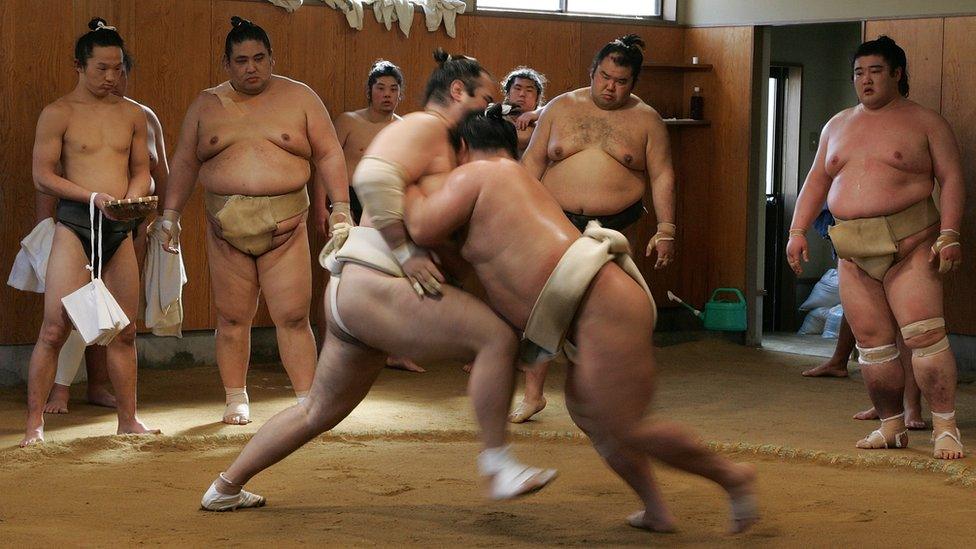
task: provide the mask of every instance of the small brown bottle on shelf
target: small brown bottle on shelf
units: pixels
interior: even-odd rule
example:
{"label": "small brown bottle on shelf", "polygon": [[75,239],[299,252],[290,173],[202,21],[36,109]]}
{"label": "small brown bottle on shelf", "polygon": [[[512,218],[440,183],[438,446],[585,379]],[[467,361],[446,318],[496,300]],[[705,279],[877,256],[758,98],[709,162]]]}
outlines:
{"label": "small brown bottle on shelf", "polygon": [[693,92],[690,99],[690,108],[689,117],[694,120],[704,120],[704,99],[701,93],[701,88],[697,86],[693,88]]}

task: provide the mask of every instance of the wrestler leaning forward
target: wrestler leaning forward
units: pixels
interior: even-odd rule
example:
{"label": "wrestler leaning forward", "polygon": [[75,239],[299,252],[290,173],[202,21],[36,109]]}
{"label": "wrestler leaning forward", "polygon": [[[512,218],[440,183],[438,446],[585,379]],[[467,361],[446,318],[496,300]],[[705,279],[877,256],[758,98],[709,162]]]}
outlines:
{"label": "wrestler leaning forward", "polygon": [[[402,119],[395,111],[403,97],[404,79],[400,68],[391,62],[380,58],[371,67],[367,76],[366,87],[367,107],[353,111],[342,113],[335,120],[336,133],[344,154],[347,172],[350,181],[369,144],[382,129],[394,122]],[[390,368],[422,373],[426,369],[402,357],[388,357],[387,364]],[[358,223],[362,214],[362,206],[354,190],[350,188],[350,204],[354,221]],[[325,314],[323,309],[321,320],[322,337],[324,340]],[[324,299],[319,299],[319,304],[324,306]]]}
{"label": "wrestler leaning forward", "polygon": [[[862,449],[902,448],[908,445],[903,403],[905,380],[894,328],[898,325],[906,346],[911,349],[915,378],[933,413],[934,458],[962,459],[964,452],[955,418],[956,364],[949,345],[943,311],[942,276],[958,266],[962,257],[959,237],[965,197],[959,150],[948,123],[939,114],[906,99],[909,90],[905,52],[890,38],[883,36],[860,45],[853,59],[853,80],[860,104],[835,115],[823,129],[815,161],[800,193],[790,231],[787,253],[791,268],[799,275],[809,252],[805,232],[825,200],[837,221],[829,235],[839,257],[840,291],[846,317],[856,338],[862,374],[873,404],[881,420],[881,426],[855,444]],[[941,184],[940,209],[932,197],[935,179]]]}
{"label": "wrestler leaning forward", "polygon": [[366,152],[354,176],[354,185],[364,207],[364,227],[353,228],[345,245],[332,244],[335,249],[324,261],[332,273],[327,292],[329,328],[309,400],[276,415],[263,426],[226,471],[219,474],[200,502],[204,509],[219,511],[264,505],[264,498],[244,490],[242,486],[258,473],[287,456],[314,437],[338,424],[363,400],[384,365],[387,353],[419,360],[450,360],[474,362],[468,386],[480,427],[484,449],[478,457],[479,470],[488,480],[490,498],[507,499],[540,489],[554,478],[556,471],[531,468],[518,462],[506,444],[506,414],[512,398],[517,339],[510,327],[479,300],[455,287],[441,284],[443,277],[427,250],[417,247],[408,237],[402,220],[403,188],[438,184],[457,163],[448,133],[467,112],[484,109],[489,102],[495,84],[476,60],[436,51],[437,66],[427,84],[424,111],[412,113],[381,131]]}
{"label": "wrestler leaning forward", "polygon": [[[135,319],[138,305],[138,270],[130,232],[137,221],[116,221],[106,212],[106,202],[121,198],[141,197],[148,194],[150,181],[146,116],[138,104],[113,93],[123,73],[124,42],[117,31],[98,17],[89,23],[90,30],[76,41],[75,63],[79,78],[73,91],[44,108],[37,123],[32,170],[36,188],[59,199],[55,232],[45,281],[44,316],[38,339],[31,356],[28,383],[28,416],[22,447],[43,441],[43,409],[54,382],[59,352],[73,327],[60,299],[90,282],[88,269],[92,226],[89,214],[89,201],[94,194],[94,204],[106,217],[102,223],[102,252],[94,258],[96,273],[100,264],[103,282],[129,318]],[[106,352],[109,376],[116,394],[119,434],[160,433],[146,427],[136,416],[136,369],[135,324],[131,323],[108,344]]]}
{"label": "wrestler leaning forward", "polygon": [[[658,113],[632,93],[641,70],[644,43],[639,36],[631,34],[608,42],[595,55],[590,69],[591,85],[556,97],[545,108],[522,160],[529,172],[546,186],[575,226],[582,231],[590,220],[599,221],[602,226],[623,232],[636,249],[644,249],[636,240],[636,222],[644,215],[643,196],[650,189],[658,230],[646,245],[645,256],[657,252],[655,270],[667,266],[673,259],[676,232],[675,219],[674,177],[667,129]],[[524,422],[546,406],[543,390],[548,364],[539,364],[526,372],[525,396],[509,417],[512,422]]]}
{"label": "wrestler leaning forward", "polygon": [[[273,63],[271,43],[265,31],[258,25],[234,16],[226,41],[223,61],[230,80],[201,93],[188,109],[174,157],[160,229],[169,237],[164,247],[173,253],[179,244],[180,216],[197,180],[203,185],[207,219],[206,243],[213,296],[217,314],[216,357],[227,400],[222,420],[229,424],[247,424],[250,420],[249,400],[246,390],[252,320],[257,310],[259,292],[263,292],[276,332],[281,359],[299,402],[307,396],[315,370],[316,348],[308,317],[311,298],[311,269],[306,217],[309,201],[306,185],[315,166],[315,224],[322,234],[349,223],[348,186],[343,158],[328,112],[319,97],[307,85],[272,73]],[[333,216],[326,209],[326,198],[332,201]]]}
{"label": "wrestler leaning forward", "polygon": [[441,189],[425,195],[416,185],[406,188],[407,229],[420,245],[435,245],[462,232],[461,254],[474,268],[487,293],[490,306],[523,333],[519,359],[529,363],[549,359],[562,350],[571,362],[567,374],[565,402],[574,421],[587,434],[606,463],[640,496],[645,508],[629,517],[630,525],[655,531],[673,531],[674,522],[653,479],[649,457],[716,482],[729,494],[732,511],[732,532],[742,532],[759,518],[754,498],[755,469],[750,465],[735,464],[709,451],[692,433],[675,423],[646,418],[655,384],[652,337],[656,311],[650,291],[629,255],[629,245],[624,235],[591,222],[581,236],[543,185],[514,160],[518,154],[515,126],[502,118],[502,111],[495,105],[485,113],[476,113],[463,120],[458,128],[461,167],[454,170]]}
{"label": "wrestler leaning forward", "polygon": [[[157,116],[148,106],[137,103],[145,113],[147,125],[147,141],[150,169],[150,186],[149,195],[163,196],[169,171],[162,128]],[[110,383],[106,364],[104,348],[96,346],[85,349],[85,361],[87,373],[87,400],[90,404],[115,408],[116,400],[107,387]],[[55,382],[44,408],[45,413],[68,413],[69,390],[79,367],[81,356],[59,356],[58,368]],[[137,272],[141,269],[145,261],[148,219],[144,218],[133,230],[133,244],[137,261]],[[35,196],[37,221],[55,216],[58,198],[38,191]],[[127,51],[123,58],[123,70],[112,93],[125,97],[129,75],[133,67],[133,59]]]}

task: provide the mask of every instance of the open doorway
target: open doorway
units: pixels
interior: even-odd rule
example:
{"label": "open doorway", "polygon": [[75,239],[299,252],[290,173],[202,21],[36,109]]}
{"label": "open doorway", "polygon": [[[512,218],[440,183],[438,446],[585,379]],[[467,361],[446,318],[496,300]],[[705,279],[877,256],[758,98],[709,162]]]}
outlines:
{"label": "open doorway", "polygon": [[796,199],[816,154],[821,130],[833,115],[858,103],[851,82],[850,56],[861,41],[861,22],[773,26],[768,31],[769,56],[768,93],[764,142],[756,145],[766,149],[766,164],[760,195],[764,201],[764,224],[760,228],[762,257],[756,269],[764,289],[762,335],[763,346],[782,347],[783,342],[814,354],[830,353],[836,341],[829,339],[793,338],[808,313],[798,310],[823,275],[835,265],[829,242],[820,238],[812,229],[809,234],[810,258],[801,277],[796,277],[786,263],[785,248],[788,229],[792,219]]}

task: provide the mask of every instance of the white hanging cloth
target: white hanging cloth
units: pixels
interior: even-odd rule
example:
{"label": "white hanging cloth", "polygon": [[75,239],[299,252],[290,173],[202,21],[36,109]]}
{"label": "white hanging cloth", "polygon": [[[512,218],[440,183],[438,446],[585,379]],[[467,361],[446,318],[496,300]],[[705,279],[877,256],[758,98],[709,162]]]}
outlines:
{"label": "white hanging cloth", "polygon": [[104,262],[102,252],[102,228],[103,214],[98,210],[98,273],[95,272],[95,211],[94,200],[97,193],[92,193],[89,203],[91,227],[90,236],[91,249],[90,264],[85,267],[90,271],[91,282],[62,298],[62,302],[69,317],[87,345],[95,344],[108,345],[130,322],[128,318],[115,299],[101,280],[101,273]]}
{"label": "white hanging cloth", "polygon": [[427,30],[434,33],[443,21],[446,32],[452,38],[456,38],[456,15],[465,13],[466,7],[466,3],[462,0],[417,0],[423,2],[423,6],[427,25]]}
{"label": "white hanging cloth", "polygon": [[148,236],[146,262],[144,267],[145,295],[146,308],[144,317],[146,326],[151,329],[154,335],[165,336],[182,337],[181,327],[184,316],[182,304],[182,287],[188,281],[181,253],[172,254],[162,249],[163,240],[159,234],[155,220],[146,231]]}
{"label": "white hanging cloth", "polygon": [[45,218],[36,225],[32,230],[21,242],[21,248],[16,256],[7,284],[19,290],[40,293],[45,293],[45,279],[48,261],[55,231],[55,223],[53,218]]}
{"label": "white hanging cloth", "polygon": [[280,7],[284,9],[290,13],[295,11],[302,6],[304,0],[267,0],[276,6]]}

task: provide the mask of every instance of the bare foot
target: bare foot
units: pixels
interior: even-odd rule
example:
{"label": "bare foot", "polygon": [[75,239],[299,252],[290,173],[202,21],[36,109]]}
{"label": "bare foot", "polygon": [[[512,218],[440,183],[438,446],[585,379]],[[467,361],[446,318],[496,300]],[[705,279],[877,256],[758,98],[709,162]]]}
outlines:
{"label": "bare foot", "polygon": [[68,414],[69,387],[55,383],[53,386],[47,402],[42,411],[47,414]]}
{"label": "bare foot", "polygon": [[141,434],[156,435],[161,434],[161,430],[157,429],[151,429],[147,427],[138,419],[134,419],[125,423],[120,420],[117,431],[117,434],[121,435],[126,434]]}
{"label": "bare foot", "polygon": [[807,377],[848,377],[848,372],[846,363],[839,363],[831,361],[828,361],[816,367],[803,371],[800,375]]}
{"label": "bare foot", "polygon": [[43,414],[38,421],[32,421],[29,417],[25,431],[25,435],[19,445],[22,448],[33,445],[43,443],[44,439],[43,432]]}
{"label": "bare foot", "polygon": [[854,414],[853,419],[858,420],[875,420],[879,419],[876,409],[873,407],[871,408]]}
{"label": "bare foot", "polygon": [[99,384],[89,384],[87,392],[87,399],[89,404],[110,408],[116,408],[117,406],[116,400],[114,396],[110,391],[107,384],[103,385]]}
{"label": "bare foot", "polygon": [[905,412],[905,421],[906,427],[910,430],[926,430],[926,422],[921,418],[921,409],[911,409],[906,407]]}
{"label": "bare foot", "polygon": [[661,514],[666,516],[656,517],[651,516],[644,510],[632,514],[627,518],[627,522],[630,526],[646,530],[657,533],[672,533],[676,531],[673,518],[666,510]]}
{"label": "bare foot", "polygon": [[725,487],[729,496],[732,515],[732,522],[730,533],[735,534],[744,532],[753,526],[759,519],[759,512],[755,495],[755,485],[757,473],[753,464],[734,464],[733,481]]}
{"label": "bare foot", "polygon": [[392,369],[402,370],[411,372],[422,373],[427,372],[424,368],[404,357],[397,357],[389,356],[386,362],[386,366]]}
{"label": "bare foot", "polygon": [[511,413],[508,418],[509,421],[513,423],[522,423],[528,420],[536,414],[543,410],[546,406],[547,402],[544,397],[539,401],[535,402],[523,399],[515,409]]}
{"label": "bare foot", "polygon": [[469,363],[462,366],[462,370],[467,373],[470,373],[473,367],[473,363]]}

